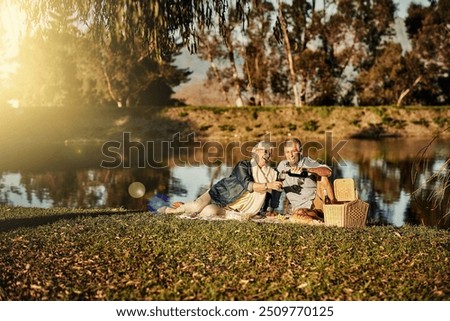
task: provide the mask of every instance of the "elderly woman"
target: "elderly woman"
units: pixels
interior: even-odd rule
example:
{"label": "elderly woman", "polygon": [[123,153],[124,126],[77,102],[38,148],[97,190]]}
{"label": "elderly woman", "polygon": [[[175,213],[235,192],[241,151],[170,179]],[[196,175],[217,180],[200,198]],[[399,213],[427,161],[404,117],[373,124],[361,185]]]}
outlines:
{"label": "elderly woman", "polygon": [[219,217],[229,219],[248,219],[254,216],[259,212],[263,205],[266,197],[266,193],[270,193],[281,188],[282,183],[277,180],[277,172],[268,165],[271,156],[272,150],[270,143],[262,141],[255,145],[252,150],[252,159],[238,162],[234,168],[230,176],[222,179],[215,184],[206,192],[195,200],[182,205],[177,208],[161,208],[158,212],[173,214],[179,214],[183,213],[195,215],[200,218],[210,218]]}

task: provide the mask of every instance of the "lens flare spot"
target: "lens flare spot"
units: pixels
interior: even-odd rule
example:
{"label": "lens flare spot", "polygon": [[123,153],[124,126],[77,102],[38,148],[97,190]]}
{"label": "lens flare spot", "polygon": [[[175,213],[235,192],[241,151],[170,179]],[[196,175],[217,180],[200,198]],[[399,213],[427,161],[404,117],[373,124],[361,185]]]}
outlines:
{"label": "lens flare spot", "polygon": [[145,187],[142,183],[138,182],[134,182],[129,185],[128,190],[129,194],[134,198],[139,198],[145,195]]}

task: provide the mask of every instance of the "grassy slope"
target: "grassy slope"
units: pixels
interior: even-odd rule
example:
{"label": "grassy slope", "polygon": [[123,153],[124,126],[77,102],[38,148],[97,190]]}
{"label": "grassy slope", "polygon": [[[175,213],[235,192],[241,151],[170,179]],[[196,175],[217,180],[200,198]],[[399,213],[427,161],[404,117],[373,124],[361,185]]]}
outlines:
{"label": "grassy slope", "polygon": [[165,109],[162,113],[165,118],[177,122],[189,124],[191,131],[195,131],[198,136],[213,139],[258,139],[269,133],[273,139],[284,139],[290,135],[302,138],[323,138],[325,132],[332,132],[334,137],[348,138],[353,137],[369,138],[392,137],[431,137],[450,126],[450,107],[414,107],[400,108],[386,107],[304,107],[300,108],[284,107],[249,107],[237,108],[215,107],[182,107]]}
{"label": "grassy slope", "polygon": [[268,224],[251,222],[186,220],[164,216],[156,217],[149,213],[106,212],[97,210],[37,209],[0,207],[0,299],[7,300],[250,300],[450,300],[450,277],[448,271],[450,256],[450,232],[421,227],[373,227],[360,229],[331,228],[293,224]]}
{"label": "grassy slope", "polygon": [[[32,108],[21,110],[3,110],[0,120],[0,146],[11,144],[33,144],[37,142],[80,141],[103,143],[108,139],[121,140],[124,132],[130,132],[133,140],[170,139],[178,132],[183,136],[195,132],[197,138],[220,140],[252,140],[259,139],[270,133],[272,139],[281,140],[290,135],[302,138],[323,138],[325,132],[331,131],[334,137],[343,137],[348,138],[354,136],[376,138],[387,136],[418,137],[430,137],[450,126],[450,107],[409,107],[405,108],[387,107],[305,107],[301,108],[283,107],[176,107],[160,109],[149,107],[140,107],[128,110],[113,108],[97,108],[74,110],[51,108]],[[450,130],[445,133],[450,136]]]}

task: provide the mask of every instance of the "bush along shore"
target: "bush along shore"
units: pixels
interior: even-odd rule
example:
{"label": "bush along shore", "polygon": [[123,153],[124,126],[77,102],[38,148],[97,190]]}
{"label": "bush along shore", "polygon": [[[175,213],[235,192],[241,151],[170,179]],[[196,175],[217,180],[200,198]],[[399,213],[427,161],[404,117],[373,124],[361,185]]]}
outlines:
{"label": "bush along shore", "polygon": [[124,210],[94,210],[42,209],[0,206],[0,300],[450,300],[450,276],[448,272],[450,261],[450,235],[448,231],[424,227],[405,226],[401,227],[377,226],[357,229],[293,224],[275,224],[254,222],[189,220],[171,216],[160,216],[145,212],[128,212]]}

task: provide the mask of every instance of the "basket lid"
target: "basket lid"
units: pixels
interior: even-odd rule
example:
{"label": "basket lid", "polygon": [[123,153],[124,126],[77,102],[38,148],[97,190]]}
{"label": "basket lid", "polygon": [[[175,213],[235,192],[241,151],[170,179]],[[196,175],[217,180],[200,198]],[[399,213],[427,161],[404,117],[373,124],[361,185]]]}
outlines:
{"label": "basket lid", "polygon": [[342,178],[340,179],[335,179],[334,182],[334,193],[337,201],[343,202],[348,201],[352,201],[357,199],[354,180],[351,178]]}

